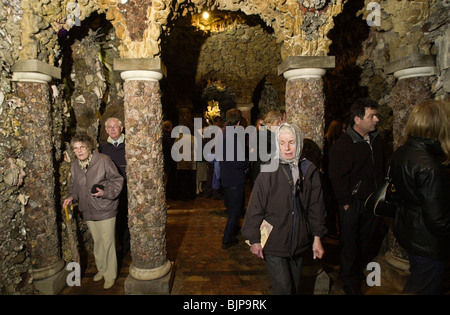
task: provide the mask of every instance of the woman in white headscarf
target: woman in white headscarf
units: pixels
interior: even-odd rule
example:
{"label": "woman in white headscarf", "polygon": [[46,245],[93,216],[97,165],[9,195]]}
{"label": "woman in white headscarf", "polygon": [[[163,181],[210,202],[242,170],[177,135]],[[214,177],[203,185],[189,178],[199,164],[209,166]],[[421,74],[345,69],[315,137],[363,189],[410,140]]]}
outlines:
{"label": "woman in white headscarf", "polygon": [[[299,283],[302,267],[302,257],[311,247],[314,259],[323,257],[324,250],[320,239],[326,234],[325,219],[326,215],[319,171],[313,163],[306,159],[300,159],[303,143],[303,135],[297,125],[285,123],[276,130],[276,143],[277,151],[274,165],[279,167],[263,168],[257,178],[251,194],[242,229],[242,233],[250,242],[250,251],[255,255],[265,260],[269,276],[271,280],[274,294],[299,294]],[[273,227],[269,236],[264,245],[262,243],[260,227],[264,220]]]}

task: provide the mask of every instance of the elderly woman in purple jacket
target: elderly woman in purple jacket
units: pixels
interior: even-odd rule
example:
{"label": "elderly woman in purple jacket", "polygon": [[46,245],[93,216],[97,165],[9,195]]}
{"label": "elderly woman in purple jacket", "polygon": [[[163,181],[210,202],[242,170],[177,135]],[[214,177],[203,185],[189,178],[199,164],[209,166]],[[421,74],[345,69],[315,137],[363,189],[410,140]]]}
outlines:
{"label": "elderly woman in purple jacket", "polygon": [[[274,171],[261,171],[256,180],[249,201],[242,230],[242,234],[248,239],[251,246],[250,251],[256,256],[264,259],[272,284],[273,294],[299,294],[299,285],[302,266],[302,256],[312,249],[313,259],[322,258],[325,252],[320,239],[326,234],[325,219],[326,215],[320,179],[319,171],[312,162],[306,159],[300,159],[303,143],[303,138],[300,130],[296,125],[285,123],[276,130],[276,142],[278,166]],[[269,236],[263,248],[260,227],[264,220],[273,227]]]}
{"label": "elderly woman in purple jacket", "polygon": [[77,158],[72,162],[71,169],[71,186],[69,197],[64,200],[63,207],[68,206],[75,202],[78,202],[78,207],[92,235],[94,242],[94,255],[98,272],[94,277],[94,282],[105,278],[104,288],[108,289],[112,287],[117,276],[117,260],[115,246],[115,225],[118,203],[118,197],[122,189],[124,179],[118,172],[116,166],[107,155],[99,153],[95,150],[93,140],[88,136],[84,134],[76,134],[71,141],[71,146]]}

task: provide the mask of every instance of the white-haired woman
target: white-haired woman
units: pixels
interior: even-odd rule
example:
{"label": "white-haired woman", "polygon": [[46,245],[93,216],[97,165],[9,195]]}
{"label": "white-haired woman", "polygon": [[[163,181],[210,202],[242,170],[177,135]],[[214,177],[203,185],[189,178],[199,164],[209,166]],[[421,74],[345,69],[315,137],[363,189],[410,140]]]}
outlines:
{"label": "white-haired woman", "polygon": [[[322,258],[325,253],[320,239],[326,234],[325,218],[326,214],[320,180],[319,171],[312,162],[306,159],[300,159],[303,142],[302,133],[296,125],[285,123],[276,130],[276,144],[278,156],[278,169],[269,172],[262,170],[256,180],[251,194],[242,229],[242,233],[249,241],[251,245],[250,250],[253,254],[265,260],[272,287],[274,294],[298,294],[300,278],[302,267],[302,256],[312,247],[313,259]],[[264,219],[274,227],[263,249],[261,242],[260,226]]]}
{"label": "white-haired woman", "polygon": [[94,150],[94,144],[92,138],[85,134],[76,134],[71,141],[71,146],[77,158],[72,162],[71,169],[71,184],[69,197],[64,200],[63,207],[70,205],[74,202],[78,202],[78,207],[92,235],[94,243],[94,255],[98,272],[94,277],[94,282],[105,278],[104,288],[108,289],[112,287],[117,276],[117,259],[115,245],[115,227],[118,203],[118,198],[123,186],[124,179],[118,172],[117,168],[110,158],[106,155]]}

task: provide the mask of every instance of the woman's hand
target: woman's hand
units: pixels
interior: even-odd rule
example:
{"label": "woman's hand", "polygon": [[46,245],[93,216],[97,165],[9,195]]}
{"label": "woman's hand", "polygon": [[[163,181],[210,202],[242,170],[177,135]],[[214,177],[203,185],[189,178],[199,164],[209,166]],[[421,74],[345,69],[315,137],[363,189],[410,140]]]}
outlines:
{"label": "woman's hand", "polygon": [[320,237],[316,236],[314,236],[314,240],[312,248],[313,252],[313,259],[319,258],[320,259],[322,258],[325,252],[321,242]]}
{"label": "woman's hand", "polygon": [[92,196],[97,197],[99,198],[103,196],[103,190],[98,187],[96,187],[97,193],[93,194],[92,195]]}
{"label": "woman's hand", "polygon": [[69,206],[71,205],[73,201],[73,197],[70,197],[66,198],[63,202],[63,208],[67,207],[65,206]]}
{"label": "woman's hand", "polygon": [[263,249],[261,245],[261,243],[255,243],[251,245],[250,249],[251,253],[257,256],[258,257],[263,259],[264,258],[263,253]]}

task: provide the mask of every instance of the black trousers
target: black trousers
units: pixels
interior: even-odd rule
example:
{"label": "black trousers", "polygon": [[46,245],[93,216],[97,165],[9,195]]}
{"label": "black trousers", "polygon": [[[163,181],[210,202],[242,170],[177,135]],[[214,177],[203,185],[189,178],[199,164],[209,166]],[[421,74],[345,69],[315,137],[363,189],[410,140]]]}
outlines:
{"label": "black trousers", "polygon": [[303,263],[301,255],[293,258],[285,257],[280,257],[266,254],[264,255],[269,277],[271,281],[273,294],[276,295],[294,295],[299,293],[300,281]]}
{"label": "black trousers", "polygon": [[410,275],[403,290],[404,293],[408,293],[424,295],[438,295],[442,294],[442,288],[446,265],[445,261],[439,261],[408,253],[408,256],[410,264]]}
{"label": "black trousers", "polygon": [[340,223],[340,278],[344,284],[353,285],[359,285],[363,277],[363,270],[367,265],[378,253],[379,245],[375,237],[376,232],[378,229],[379,219],[370,211],[364,207],[364,200],[354,199],[347,211],[341,206],[339,207]]}
{"label": "black trousers", "polygon": [[226,226],[224,230],[222,241],[224,244],[231,242],[233,238],[237,235],[240,230],[239,220],[240,216],[244,209],[245,201],[245,184],[240,184],[240,185],[224,187],[225,203],[227,211],[228,218]]}

